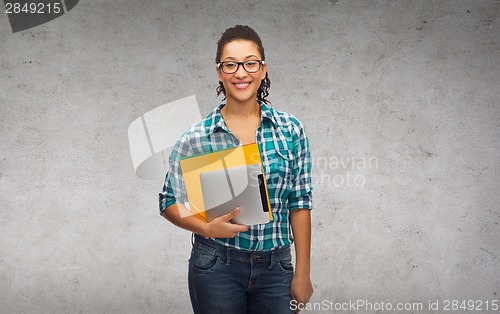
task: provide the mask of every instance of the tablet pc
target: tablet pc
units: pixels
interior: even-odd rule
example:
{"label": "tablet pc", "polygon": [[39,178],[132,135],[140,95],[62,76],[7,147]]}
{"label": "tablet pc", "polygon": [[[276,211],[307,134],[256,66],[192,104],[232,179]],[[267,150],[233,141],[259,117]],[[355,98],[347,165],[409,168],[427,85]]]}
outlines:
{"label": "tablet pc", "polygon": [[200,179],[207,220],[209,222],[218,217],[227,214],[239,206],[240,212],[232,221],[236,223],[247,225],[263,224],[270,221],[268,197],[260,164],[247,164],[249,165],[221,169],[200,173]]}

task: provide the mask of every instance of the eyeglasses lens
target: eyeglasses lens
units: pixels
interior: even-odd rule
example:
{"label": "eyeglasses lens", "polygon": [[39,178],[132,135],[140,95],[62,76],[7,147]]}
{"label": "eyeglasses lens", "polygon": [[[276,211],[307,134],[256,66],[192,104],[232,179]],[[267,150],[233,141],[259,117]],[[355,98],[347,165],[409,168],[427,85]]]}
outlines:
{"label": "eyeglasses lens", "polygon": [[223,62],[222,65],[222,69],[224,73],[229,74],[236,73],[239,68],[240,65],[243,65],[243,67],[246,71],[250,73],[254,73],[259,71],[261,66],[261,62],[257,61],[250,60],[243,63],[231,62]]}

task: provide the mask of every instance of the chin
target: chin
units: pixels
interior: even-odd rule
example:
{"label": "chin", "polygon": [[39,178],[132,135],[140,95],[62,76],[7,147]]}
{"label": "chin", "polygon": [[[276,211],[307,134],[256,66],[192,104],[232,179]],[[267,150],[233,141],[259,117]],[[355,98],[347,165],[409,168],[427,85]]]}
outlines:
{"label": "chin", "polygon": [[253,99],[256,100],[257,100],[257,93],[248,95],[241,95],[243,94],[238,95],[237,93],[233,94],[229,94],[226,98],[230,98],[235,101],[240,102],[246,102]]}
{"label": "chin", "polygon": [[[242,102],[240,103],[246,102],[253,99],[256,100],[257,100],[257,97],[255,96],[253,97],[228,97],[233,101],[238,102]],[[227,96],[226,98],[228,99]]]}

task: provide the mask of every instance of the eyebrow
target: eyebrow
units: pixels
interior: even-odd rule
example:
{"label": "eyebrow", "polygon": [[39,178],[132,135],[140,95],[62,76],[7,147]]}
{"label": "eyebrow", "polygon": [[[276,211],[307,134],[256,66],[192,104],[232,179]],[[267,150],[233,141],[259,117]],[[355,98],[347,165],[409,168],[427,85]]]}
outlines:
{"label": "eyebrow", "polygon": [[[258,58],[258,56],[251,54],[253,55],[249,55],[244,58],[246,59],[250,59],[248,58],[254,57]],[[235,60],[235,58],[231,57],[227,57],[223,59],[223,61],[228,59],[233,60]]]}

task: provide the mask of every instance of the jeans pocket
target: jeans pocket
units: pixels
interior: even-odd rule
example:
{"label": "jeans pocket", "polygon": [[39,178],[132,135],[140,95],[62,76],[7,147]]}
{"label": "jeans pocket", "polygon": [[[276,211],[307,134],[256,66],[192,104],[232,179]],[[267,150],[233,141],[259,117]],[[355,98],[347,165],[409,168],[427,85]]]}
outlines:
{"label": "jeans pocket", "polygon": [[216,254],[217,250],[216,249],[205,244],[199,242],[195,242],[192,249],[190,261],[191,267],[196,270],[201,271],[209,271],[215,268],[218,263],[219,259]]}
{"label": "jeans pocket", "polygon": [[284,272],[289,273],[293,273],[294,271],[294,267],[291,261],[291,257],[289,258],[282,259],[278,261],[279,268]]}

